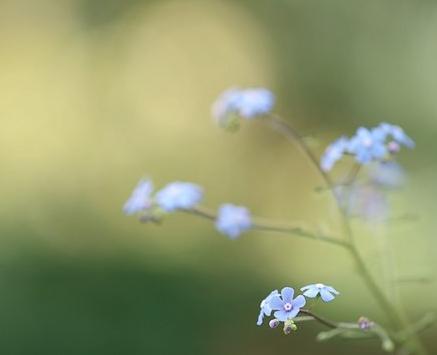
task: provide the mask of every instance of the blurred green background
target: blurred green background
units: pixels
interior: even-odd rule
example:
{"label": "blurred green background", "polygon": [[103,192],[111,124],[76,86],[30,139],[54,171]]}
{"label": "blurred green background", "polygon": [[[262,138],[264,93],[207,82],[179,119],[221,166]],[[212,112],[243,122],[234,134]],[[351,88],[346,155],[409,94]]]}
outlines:
{"label": "blurred green background", "polygon": [[[381,283],[386,283],[381,267],[388,258],[381,245],[389,242],[399,277],[426,276],[431,282],[399,285],[399,297],[413,320],[436,308],[435,259],[437,152],[437,5],[436,1],[266,0],[229,1],[219,0],[37,0],[0,1],[0,180],[0,349],[3,354],[213,354],[363,354],[380,353],[378,341],[316,343],[313,339],[322,326],[310,323],[291,336],[255,326],[260,301],[271,289],[320,282],[334,285],[343,295],[319,312],[337,320],[353,320],[364,314],[384,323],[384,317],[356,275],[350,258],[341,250],[314,242],[266,233],[251,233],[234,242],[218,234],[208,222],[188,216],[171,215],[162,226],[144,225],[122,214],[121,207],[140,177],[151,174],[157,186],[173,180],[191,180],[206,188],[206,204],[214,208],[223,201],[247,205],[257,215],[285,221],[307,221],[338,235],[339,223],[331,197],[313,191],[322,182],[298,150],[257,122],[244,125],[238,134],[229,134],[216,127],[210,116],[210,107],[217,94],[231,86],[266,86],[277,94],[276,110],[306,134],[314,135],[313,147],[320,153],[329,141],[342,133],[351,134],[358,125],[374,125],[382,121],[400,124],[418,142],[415,151],[402,153],[400,160],[410,175],[405,191],[391,194],[393,214],[414,213],[420,217],[417,221],[383,225],[354,223],[362,250]],[[422,334],[430,353],[437,353],[434,327]]]}

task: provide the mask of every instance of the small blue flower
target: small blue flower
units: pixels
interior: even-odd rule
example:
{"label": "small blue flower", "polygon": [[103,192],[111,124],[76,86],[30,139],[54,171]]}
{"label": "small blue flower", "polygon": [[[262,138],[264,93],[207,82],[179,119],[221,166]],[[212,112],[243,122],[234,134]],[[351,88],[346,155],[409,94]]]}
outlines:
{"label": "small blue flower", "polygon": [[151,194],[153,191],[153,184],[151,180],[141,179],[133,191],[131,195],[124,205],[123,210],[126,215],[131,215],[142,211],[147,209],[151,207],[152,203],[151,198]]}
{"label": "small blue flower", "polygon": [[323,171],[328,171],[332,169],[336,162],[342,158],[348,146],[348,140],[346,137],[342,136],[330,145],[328,147],[323,155],[321,159],[321,167]]}
{"label": "small blue flower", "polygon": [[320,295],[320,296],[324,302],[329,302],[333,300],[336,296],[337,295],[339,295],[339,292],[332,287],[330,286],[325,285],[321,283],[316,283],[318,284],[311,284],[301,288],[301,292],[302,290],[304,296],[310,298],[314,298]]}
{"label": "small blue flower", "polygon": [[384,158],[387,154],[387,148],[386,148],[383,135],[379,129],[374,129],[370,130],[363,127],[357,129],[356,134],[349,141],[347,149],[348,153],[354,154],[357,161],[362,164],[366,164],[374,160],[378,160]]}
{"label": "small blue flower", "polygon": [[231,204],[223,204],[219,209],[218,214],[215,225],[218,231],[226,235],[231,239],[235,239],[242,233],[252,227],[251,215],[248,209],[244,207],[240,206],[236,206]]}
{"label": "small blue flower", "polygon": [[240,99],[238,106],[238,111],[241,117],[248,119],[250,119],[268,114],[272,110],[274,103],[275,99],[274,95],[270,91],[263,88],[255,88],[243,90]]}
{"label": "small blue flower", "polygon": [[260,305],[260,310],[258,318],[257,323],[258,326],[262,325],[264,317],[265,316],[270,316],[272,311],[271,307],[270,306],[270,301],[274,295],[279,295],[278,290],[274,290],[263,300],[262,301]]}
{"label": "small blue flower", "polygon": [[239,117],[250,119],[262,116],[270,113],[274,105],[275,99],[273,93],[266,89],[262,88],[257,88],[239,89],[234,88],[227,90],[220,95],[213,105],[212,114],[219,124],[225,127],[232,125],[233,121]]}
{"label": "small blue flower", "polygon": [[201,200],[203,196],[203,192],[201,187],[195,184],[186,182],[174,182],[169,184],[156,193],[155,199],[157,203],[164,211],[168,212],[172,212],[178,209],[190,209],[196,206]]}
{"label": "small blue flower", "polygon": [[381,123],[378,127],[378,129],[382,131],[387,137],[391,137],[394,141],[407,147],[411,149],[415,147],[415,143],[404,131],[400,126],[393,125],[386,123]]}
{"label": "small blue flower", "polygon": [[293,318],[296,317],[302,307],[304,307],[306,303],[305,296],[300,295],[293,299],[294,293],[294,289],[289,287],[284,287],[281,291],[281,296],[277,295],[273,295],[270,301],[270,306],[272,310],[275,310],[274,317],[280,321],[284,322]]}

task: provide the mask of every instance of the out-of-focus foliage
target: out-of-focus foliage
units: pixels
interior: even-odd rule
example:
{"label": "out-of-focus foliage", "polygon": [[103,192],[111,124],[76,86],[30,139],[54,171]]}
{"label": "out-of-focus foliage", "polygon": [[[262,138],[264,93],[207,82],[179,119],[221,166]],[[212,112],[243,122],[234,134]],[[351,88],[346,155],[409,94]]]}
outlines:
{"label": "out-of-focus foliage", "polygon": [[[0,161],[1,167],[0,202],[0,349],[6,354],[263,354],[297,350],[308,354],[361,352],[380,349],[377,342],[364,349],[348,343],[315,344],[316,325],[306,328],[299,337],[285,337],[255,327],[259,301],[271,288],[322,281],[336,286],[342,294],[329,310],[331,317],[355,320],[362,314],[380,321],[380,313],[353,272],[348,255],[329,246],[275,235],[250,233],[233,242],[218,234],[210,224],[189,217],[170,216],[163,227],[144,225],[123,216],[121,209],[138,179],[151,173],[159,186],[176,179],[193,181],[204,187],[208,206],[215,207],[223,201],[247,205],[255,214],[284,221],[308,221],[331,233],[341,232],[330,195],[314,189],[322,183],[298,150],[260,124],[243,125],[238,134],[227,134],[215,126],[210,114],[211,104],[221,91],[232,86],[265,86],[277,94],[277,110],[310,138],[312,143],[321,153],[330,140],[344,133],[351,135],[358,125],[371,126],[383,121],[401,124],[417,143],[415,150],[404,153],[401,162],[409,176],[406,190],[390,194],[393,217],[413,212],[420,219],[373,226],[356,221],[360,244],[370,260],[385,260],[384,244],[397,245],[393,252],[399,279],[423,276],[432,282],[417,284],[408,291],[402,282],[394,299],[407,305],[412,319],[435,307],[436,286],[433,280],[436,262],[432,255],[437,246],[433,233],[437,226],[434,217],[437,170],[435,135],[437,131],[437,66],[437,3],[430,1],[365,1],[252,0],[242,1],[196,0],[151,1],[129,0],[5,0],[0,2]],[[432,353],[437,347],[430,330],[423,335]],[[385,274],[375,266],[373,270],[383,282]]]}

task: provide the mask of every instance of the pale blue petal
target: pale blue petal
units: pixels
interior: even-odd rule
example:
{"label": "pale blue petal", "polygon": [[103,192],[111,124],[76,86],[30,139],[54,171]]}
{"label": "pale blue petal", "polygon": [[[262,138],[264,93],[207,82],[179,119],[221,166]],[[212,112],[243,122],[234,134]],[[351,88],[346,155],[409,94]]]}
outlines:
{"label": "pale blue petal", "polygon": [[299,289],[302,291],[304,291],[314,287],[315,286],[314,284],[310,284],[310,285],[305,286]]}
{"label": "pale blue petal", "polygon": [[301,308],[305,306],[306,302],[305,297],[301,295],[298,295],[293,301],[293,309],[296,308]]}
{"label": "pale blue petal", "polygon": [[269,303],[272,310],[279,310],[283,309],[284,302],[282,300],[279,295],[274,295],[271,299]]}
{"label": "pale blue petal", "polygon": [[264,316],[264,313],[262,309],[261,309],[259,313],[258,320],[257,319],[257,324],[258,326],[262,325]]}
{"label": "pale blue petal", "polygon": [[303,293],[303,294],[305,297],[314,298],[318,295],[320,290],[315,286],[311,287],[313,288],[310,288]]}
{"label": "pale blue petal", "polygon": [[281,291],[281,293],[282,299],[284,303],[292,303],[292,301],[294,294],[294,289],[289,287],[284,287]]}
{"label": "pale blue petal", "polygon": [[320,290],[320,294],[322,299],[324,302],[328,302],[332,301],[335,297],[329,291],[324,288]]}
{"label": "pale blue petal", "polygon": [[298,307],[292,307],[294,308],[290,311],[286,313],[288,313],[287,315],[288,319],[291,319],[297,316],[297,315],[300,311],[300,308]]}
{"label": "pale blue petal", "polygon": [[285,322],[288,318],[288,314],[289,312],[284,311],[286,310],[279,310],[274,313],[274,317],[280,321]]}
{"label": "pale blue petal", "polygon": [[330,286],[325,286],[326,289],[330,292],[336,295],[339,295],[340,294],[337,290]]}

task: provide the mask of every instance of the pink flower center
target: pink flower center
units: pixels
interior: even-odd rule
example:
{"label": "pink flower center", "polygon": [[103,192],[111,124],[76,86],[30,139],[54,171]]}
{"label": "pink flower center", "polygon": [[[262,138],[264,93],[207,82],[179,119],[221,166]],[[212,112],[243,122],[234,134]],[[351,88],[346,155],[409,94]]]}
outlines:
{"label": "pink flower center", "polygon": [[370,147],[373,143],[372,139],[368,138],[367,138],[363,140],[363,145],[366,147]]}
{"label": "pink flower center", "polygon": [[292,304],[287,302],[287,303],[284,304],[284,310],[286,311],[290,311],[292,308]]}

